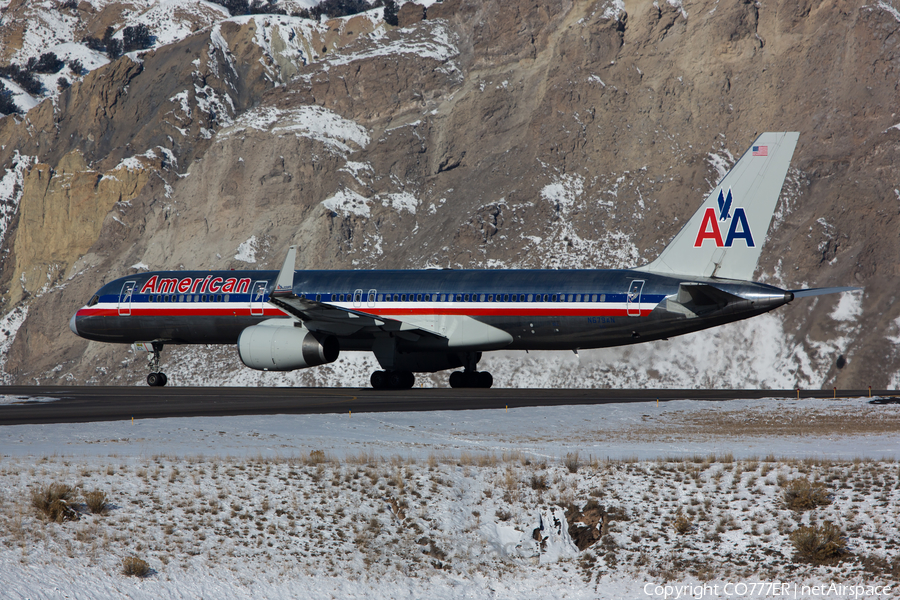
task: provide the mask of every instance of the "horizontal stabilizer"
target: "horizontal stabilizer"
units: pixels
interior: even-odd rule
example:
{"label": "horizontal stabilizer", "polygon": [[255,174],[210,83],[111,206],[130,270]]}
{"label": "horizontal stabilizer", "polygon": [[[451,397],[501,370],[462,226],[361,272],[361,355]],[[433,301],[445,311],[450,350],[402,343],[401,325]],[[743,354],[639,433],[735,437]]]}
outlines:
{"label": "horizontal stabilizer", "polygon": [[815,288],[795,290],[790,290],[795,299],[798,298],[818,296],[839,293],[855,291],[859,291],[863,289],[859,287],[833,287],[829,288]]}

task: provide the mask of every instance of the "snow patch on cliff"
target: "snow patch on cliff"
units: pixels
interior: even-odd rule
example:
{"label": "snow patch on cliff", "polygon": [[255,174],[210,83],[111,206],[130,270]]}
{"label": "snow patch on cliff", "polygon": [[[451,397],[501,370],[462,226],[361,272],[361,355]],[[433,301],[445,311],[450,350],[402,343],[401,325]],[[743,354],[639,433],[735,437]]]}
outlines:
{"label": "snow patch on cliff", "polygon": [[386,42],[382,39],[366,48],[344,53],[339,53],[326,58],[323,63],[328,66],[336,66],[349,64],[361,60],[365,60],[377,57],[387,57],[399,55],[412,55],[421,59],[430,59],[441,62],[447,62],[459,55],[459,50],[454,42],[455,36],[445,24],[439,21],[426,22],[426,27],[408,34],[401,38],[392,40]]}
{"label": "snow patch on cliff", "polygon": [[256,236],[251,236],[250,238],[238,246],[236,255],[234,255],[234,259],[249,263],[256,263],[256,253],[258,248],[258,244]]}
{"label": "snow patch on cliff", "polygon": [[0,181],[0,245],[4,242],[9,225],[16,215],[23,191],[24,175],[28,168],[37,161],[37,157],[27,156],[22,156],[16,151],[12,164],[12,168],[6,170]]}
{"label": "snow patch on cliff", "polygon": [[26,319],[28,312],[28,306],[19,306],[3,316],[0,320],[0,383],[10,385],[13,381],[13,377],[5,371],[5,367],[7,360],[9,350],[19,329]]}
{"label": "snow patch on cliff", "polygon": [[368,130],[355,122],[344,118],[334,112],[319,106],[302,106],[294,109],[284,110],[273,107],[260,107],[249,111],[237,119],[234,125],[220,132],[218,139],[222,140],[248,129],[268,132],[274,135],[292,134],[316,140],[322,143],[330,150],[342,155],[348,154],[355,149],[350,144],[358,148],[364,148],[371,142]]}
{"label": "snow patch on cliff", "polygon": [[339,214],[346,218],[351,214],[367,218],[370,216],[370,209],[369,204],[370,200],[351,190],[346,189],[342,189],[332,196],[328,198],[321,203],[324,207],[335,213]]}

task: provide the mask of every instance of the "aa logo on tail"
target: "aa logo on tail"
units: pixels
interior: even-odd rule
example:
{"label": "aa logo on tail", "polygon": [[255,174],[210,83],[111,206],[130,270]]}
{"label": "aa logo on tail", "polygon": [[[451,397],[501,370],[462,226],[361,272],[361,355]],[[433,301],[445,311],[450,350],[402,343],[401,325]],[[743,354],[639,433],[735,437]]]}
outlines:
{"label": "aa logo on tail", "polygon": [[[744,208],[735,206],[732,213],[733,196],[730,188],[726,196],[721,189],[718,198],[719,215],[713,207],[706,208],[694,244],[695,249],[701,247],[706,240],[710,240],[719,248],[730,248],[736,239],[743,239],[749,248],[756,247]],[[722,229],[727,223],[728,227],[727,233],[723,242]]]}

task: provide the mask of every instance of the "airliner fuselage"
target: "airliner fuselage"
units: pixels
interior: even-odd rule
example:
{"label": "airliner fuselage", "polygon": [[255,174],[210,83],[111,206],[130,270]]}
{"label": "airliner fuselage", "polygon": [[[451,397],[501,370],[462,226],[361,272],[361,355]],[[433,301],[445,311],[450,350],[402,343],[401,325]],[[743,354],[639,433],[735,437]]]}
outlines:
{"label": "airliner fuselage", "polygon": [[[518,270],[496,271],[472,270],[391,270],[387,271],[296,271],[292,294],[312,302],[381,317],[431,321],[436,328],[444,317],[465,316],[508,334],[510,339],[498,342],[497,349],[568,350],[617,346],[679,335],[760,314],[789,302],[793,294],[761,283],[696,280],[692,282],[709,293],[677,298],[686,280],[629,270]],[[185,271],[148,273],[118,279],[101,288],[94,299],[72,318],[71,327],[79,336],[96,341],[127,343],[147,341],[180,344],[234,344],[244,329],[272,318],[292,318],[288,312],[269,303],[279,271]],[[340,338],[340,350],[371,350],[380,333],[377,329],[362,327]],[[409,351],[424,350],[418,339],[409,344]],[[366,317],[347,317],[349,328]]]}

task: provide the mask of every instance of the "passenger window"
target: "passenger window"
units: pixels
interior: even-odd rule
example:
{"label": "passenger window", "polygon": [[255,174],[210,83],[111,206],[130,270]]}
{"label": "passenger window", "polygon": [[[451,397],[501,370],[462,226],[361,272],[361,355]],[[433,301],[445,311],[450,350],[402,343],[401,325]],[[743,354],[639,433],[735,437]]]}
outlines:
{"label": "passenger window", "polygon": [[601,294],[600,296],[600,300],[601,302],[605,302],[606,298],[606,296],[605,294]]}
{"label": "passenger window", "polygon": [[463,297],[462,294],[457,294],[456,296],[456,300],[457,302],[461,302]]}
{"label": "passenger window", "polygon": [[228,302],[230,297],[227,293],[226,295],[223,296],[223,300],[224,302]]}
{"label": "passenger window", "polygon": [[321,301],[321,294],[317,294],[316,297],[316,301]]}
{"label": "passenger window", "polygon": [[418,294],[416,298],[417,301],[420,302],[422,301],[422,294]]}

